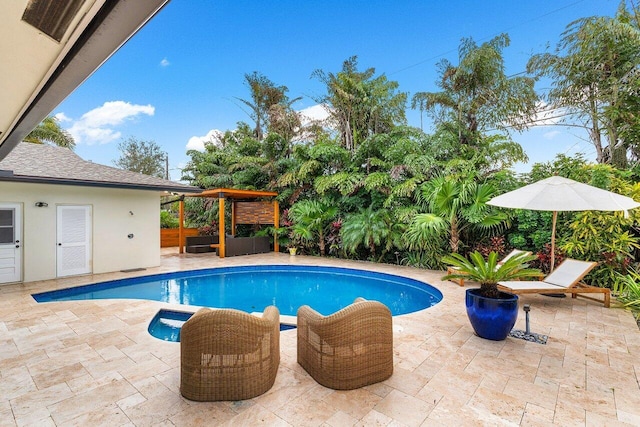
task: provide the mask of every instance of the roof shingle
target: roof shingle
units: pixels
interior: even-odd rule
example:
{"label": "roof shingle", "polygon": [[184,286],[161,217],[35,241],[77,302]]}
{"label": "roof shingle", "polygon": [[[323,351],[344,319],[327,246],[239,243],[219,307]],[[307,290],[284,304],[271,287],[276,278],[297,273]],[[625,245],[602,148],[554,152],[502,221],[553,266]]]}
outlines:
{"label": "roof shingle", "polygon": [[200,188],[151,176],[86,161],[69,149],[55,146],[20,142],[0,163],[0,181],[13,181],[73,185],[108,187],[193,193],[200,192]]}

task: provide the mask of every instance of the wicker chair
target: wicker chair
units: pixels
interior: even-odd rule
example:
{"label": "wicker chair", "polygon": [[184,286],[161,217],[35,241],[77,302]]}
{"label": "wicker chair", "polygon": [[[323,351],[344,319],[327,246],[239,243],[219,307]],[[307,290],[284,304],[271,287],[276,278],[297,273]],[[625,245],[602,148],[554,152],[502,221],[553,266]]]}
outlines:
{"label": "wicker chair", "polygon": [[322,316],[308,306],[301,306],[297,313],[297,361],[319,384],[329,388],[341,390],[354,389],[385,380],[393,374],[393,344],[392,317],[389,309],[381,303],[357,298],[353,304],[329,316]]}
{"label": "wicker chair", "polygon": [[230,309],[199,309],[183,326],[181,332],[181,362],[180,393],[187,399],[198,401],[240,400],[249,399],[264,393],[273,386],[280,361],[279,333],[279,310],[274,306],[270,306],[265,309],[262,318],[241,311]]}

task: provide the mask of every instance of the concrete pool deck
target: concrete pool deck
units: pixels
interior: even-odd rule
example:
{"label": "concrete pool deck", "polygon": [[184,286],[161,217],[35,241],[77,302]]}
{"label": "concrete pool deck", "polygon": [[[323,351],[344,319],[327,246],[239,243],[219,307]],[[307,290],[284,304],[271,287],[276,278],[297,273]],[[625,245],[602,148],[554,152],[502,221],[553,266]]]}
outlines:
{"label": "concrete pool deck", "polygon": [[[549,336],[546,346],[513,338],[498,343],[475,337],[464,310],[464,288],[439,280],[444,273],[397,266],[271,253],[221,259],[212,254],[177,254],[175,248],[163,251],[161,267],[138,272],[86,276],[0,287],[0,426],[52,425],[166,426],[223,425],[341,426],[522,425],[640,425],[640,332],[630,312],[581,299],[521,296],[520,303],[531,304],[531,331]],[[433,284],[445,295],[441,303],[425,311],[394,317],[394,374],[387,381],[352,391],[336,391],[319,386],[296,362],[296,330],[281,332],[281,365],[273,388],[258,398],[237,402],[191,402],[179,396],[179,344],[161,341],[148,335],[147,326],[160,307],[181,307],[150,301],[124,300],[74,301],[36,304],[31,293],[138,275],[221,266],[289,263],[346,267],[397,274]],[[524,330],[524,315],[521,311],[516,327]]]}

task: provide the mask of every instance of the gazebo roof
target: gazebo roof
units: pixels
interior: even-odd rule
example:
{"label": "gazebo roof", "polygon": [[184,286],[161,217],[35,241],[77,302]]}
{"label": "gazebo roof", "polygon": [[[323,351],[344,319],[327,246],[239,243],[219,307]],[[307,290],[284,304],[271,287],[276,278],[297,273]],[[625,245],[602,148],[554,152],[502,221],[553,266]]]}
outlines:
{"label": "gazebo roof", "polygon": [[253,190],[247,190],[223,188],[218,188],[216,189],[209,189],[197,194],[188,194],[187,197],[203,197],[218,198],[222,197],[232,199],[262,198],[263,197],[274,197],[279,196],[277,192]]}

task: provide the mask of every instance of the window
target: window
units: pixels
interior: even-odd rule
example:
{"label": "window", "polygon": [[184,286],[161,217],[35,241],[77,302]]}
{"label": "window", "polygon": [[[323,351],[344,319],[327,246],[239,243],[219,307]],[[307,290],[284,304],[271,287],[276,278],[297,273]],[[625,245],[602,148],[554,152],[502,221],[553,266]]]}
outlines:
{"label": "window", "polygon": [[14,219],[15,209],[0,209],[0,244],[9,244],[14,242]]}

